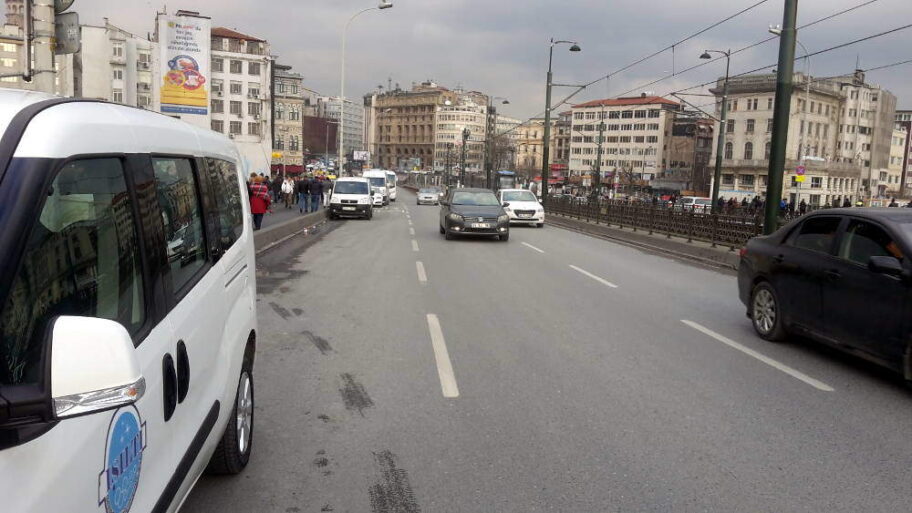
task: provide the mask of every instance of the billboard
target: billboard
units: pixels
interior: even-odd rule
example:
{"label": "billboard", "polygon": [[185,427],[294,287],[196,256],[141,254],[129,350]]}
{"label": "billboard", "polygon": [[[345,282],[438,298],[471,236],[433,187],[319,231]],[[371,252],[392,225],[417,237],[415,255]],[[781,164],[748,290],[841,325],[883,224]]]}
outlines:
{"label": "billboard", "polygon": [[355,150],[357,151],[353,151],[353,159],[351,160],[366,162],[370,160],[370,156],[369,152],[365,151],[359,151]]}
{"label": "billboard", "polygon": [[209,106],[208,89],[210,49],[210,20],[206,18],[179,16],[159,16],[159,28],[160,70],[162,82],[160,89],[161,112],[183,114],[207,115]]}

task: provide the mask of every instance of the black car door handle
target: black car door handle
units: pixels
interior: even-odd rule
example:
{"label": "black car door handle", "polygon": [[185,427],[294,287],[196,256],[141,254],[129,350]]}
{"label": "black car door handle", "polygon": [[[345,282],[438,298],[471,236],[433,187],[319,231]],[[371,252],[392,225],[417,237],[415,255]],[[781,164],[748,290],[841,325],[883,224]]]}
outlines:
{"label": "black car door handle", "polygon": [[773,261],[778,264],[782,263],[784,260],[784,255],[780,254],[773,258]]}
{"label": "black car door handle", "polygon": [[841,279],[842,275],[838,270],[829,269],[831,270],[828,270],[824,271],[824,274],[828,280],[836,280]]}

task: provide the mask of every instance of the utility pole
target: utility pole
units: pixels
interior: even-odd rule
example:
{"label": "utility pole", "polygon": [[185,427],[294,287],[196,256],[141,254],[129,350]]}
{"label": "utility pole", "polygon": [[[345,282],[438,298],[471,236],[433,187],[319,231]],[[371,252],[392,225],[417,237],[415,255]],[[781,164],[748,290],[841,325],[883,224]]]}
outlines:
{"label": "utility pole", "polygon": [[779,53],[773,127],[768,175],[768,180],[764,221],[764,234],[770,234],[778,228],[778,211],[781,198],[787,143],[790,110],[793,82],[793,72],[796,41],[797,0],[784,0],[784,11]]}
{"label": "utility pole", "polygon": [[462,187],[466,187],[466,159],[467,141],[469,137],[470,133],[469,129],[467,127],[462,130],[462,138],[461,161],[461,183]]}
{"label": "utility pole", "polygon": [[485,159],[486,183],[486,188],[492,189],[492,181],[494,161],[494,157],[496,142],[495,138],[497,109],[493,105],[487,107],[487,130]]}
{"label": "utility pole", "polygon": [[725,135],[727,127],[728,97],[728,89],[730,77],[730,65],[731,49],[726,51],[718,50],[707,50],[699,57],[702,59],[711,59],[710,53],[718,53],[726,56],[726,70],[723,88],[720,125],[717,145],[714,175],[711,194],[711,205],[712,213],[719,213],[718,203],[719,193],[719,189],[721,185],[721,172],[725,142]]}
{"label": "utility pole", "polygon": [[601,119],[599,123],[598,130],[599,130],[598,135],[595,171],[595,176],[593,177],[592,190],[592,199],[597,201],[600,196],[600,191],[601,167],[603,146],[605,125],[604,119]]}

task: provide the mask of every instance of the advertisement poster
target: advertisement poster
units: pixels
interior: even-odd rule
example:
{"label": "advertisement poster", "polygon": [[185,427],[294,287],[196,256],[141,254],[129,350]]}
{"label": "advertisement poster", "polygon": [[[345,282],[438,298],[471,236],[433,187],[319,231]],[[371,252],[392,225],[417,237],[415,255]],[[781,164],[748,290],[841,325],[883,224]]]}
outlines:
{"label": "advertisement poster", "polygon": [[161,113],[169,113],[207,115],[209,103],[208,92],[209,88],[210,22],[209,18],[199,18],[183,16],[160,16],[159,35],[161,58],[160,62],[162,82],[160,90]]}

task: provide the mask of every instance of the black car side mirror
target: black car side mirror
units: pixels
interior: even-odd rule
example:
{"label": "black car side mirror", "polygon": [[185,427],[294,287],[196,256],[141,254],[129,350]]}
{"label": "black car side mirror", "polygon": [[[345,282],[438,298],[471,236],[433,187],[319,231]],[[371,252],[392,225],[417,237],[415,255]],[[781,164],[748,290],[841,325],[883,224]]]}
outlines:
{"label": "black car side mirror", "polygon": [[873,256],[869,258],[868,269],[873,272],[893,276],[899,276],[903,275],[904,271],[902,264],[897,258],[890,256]]}

